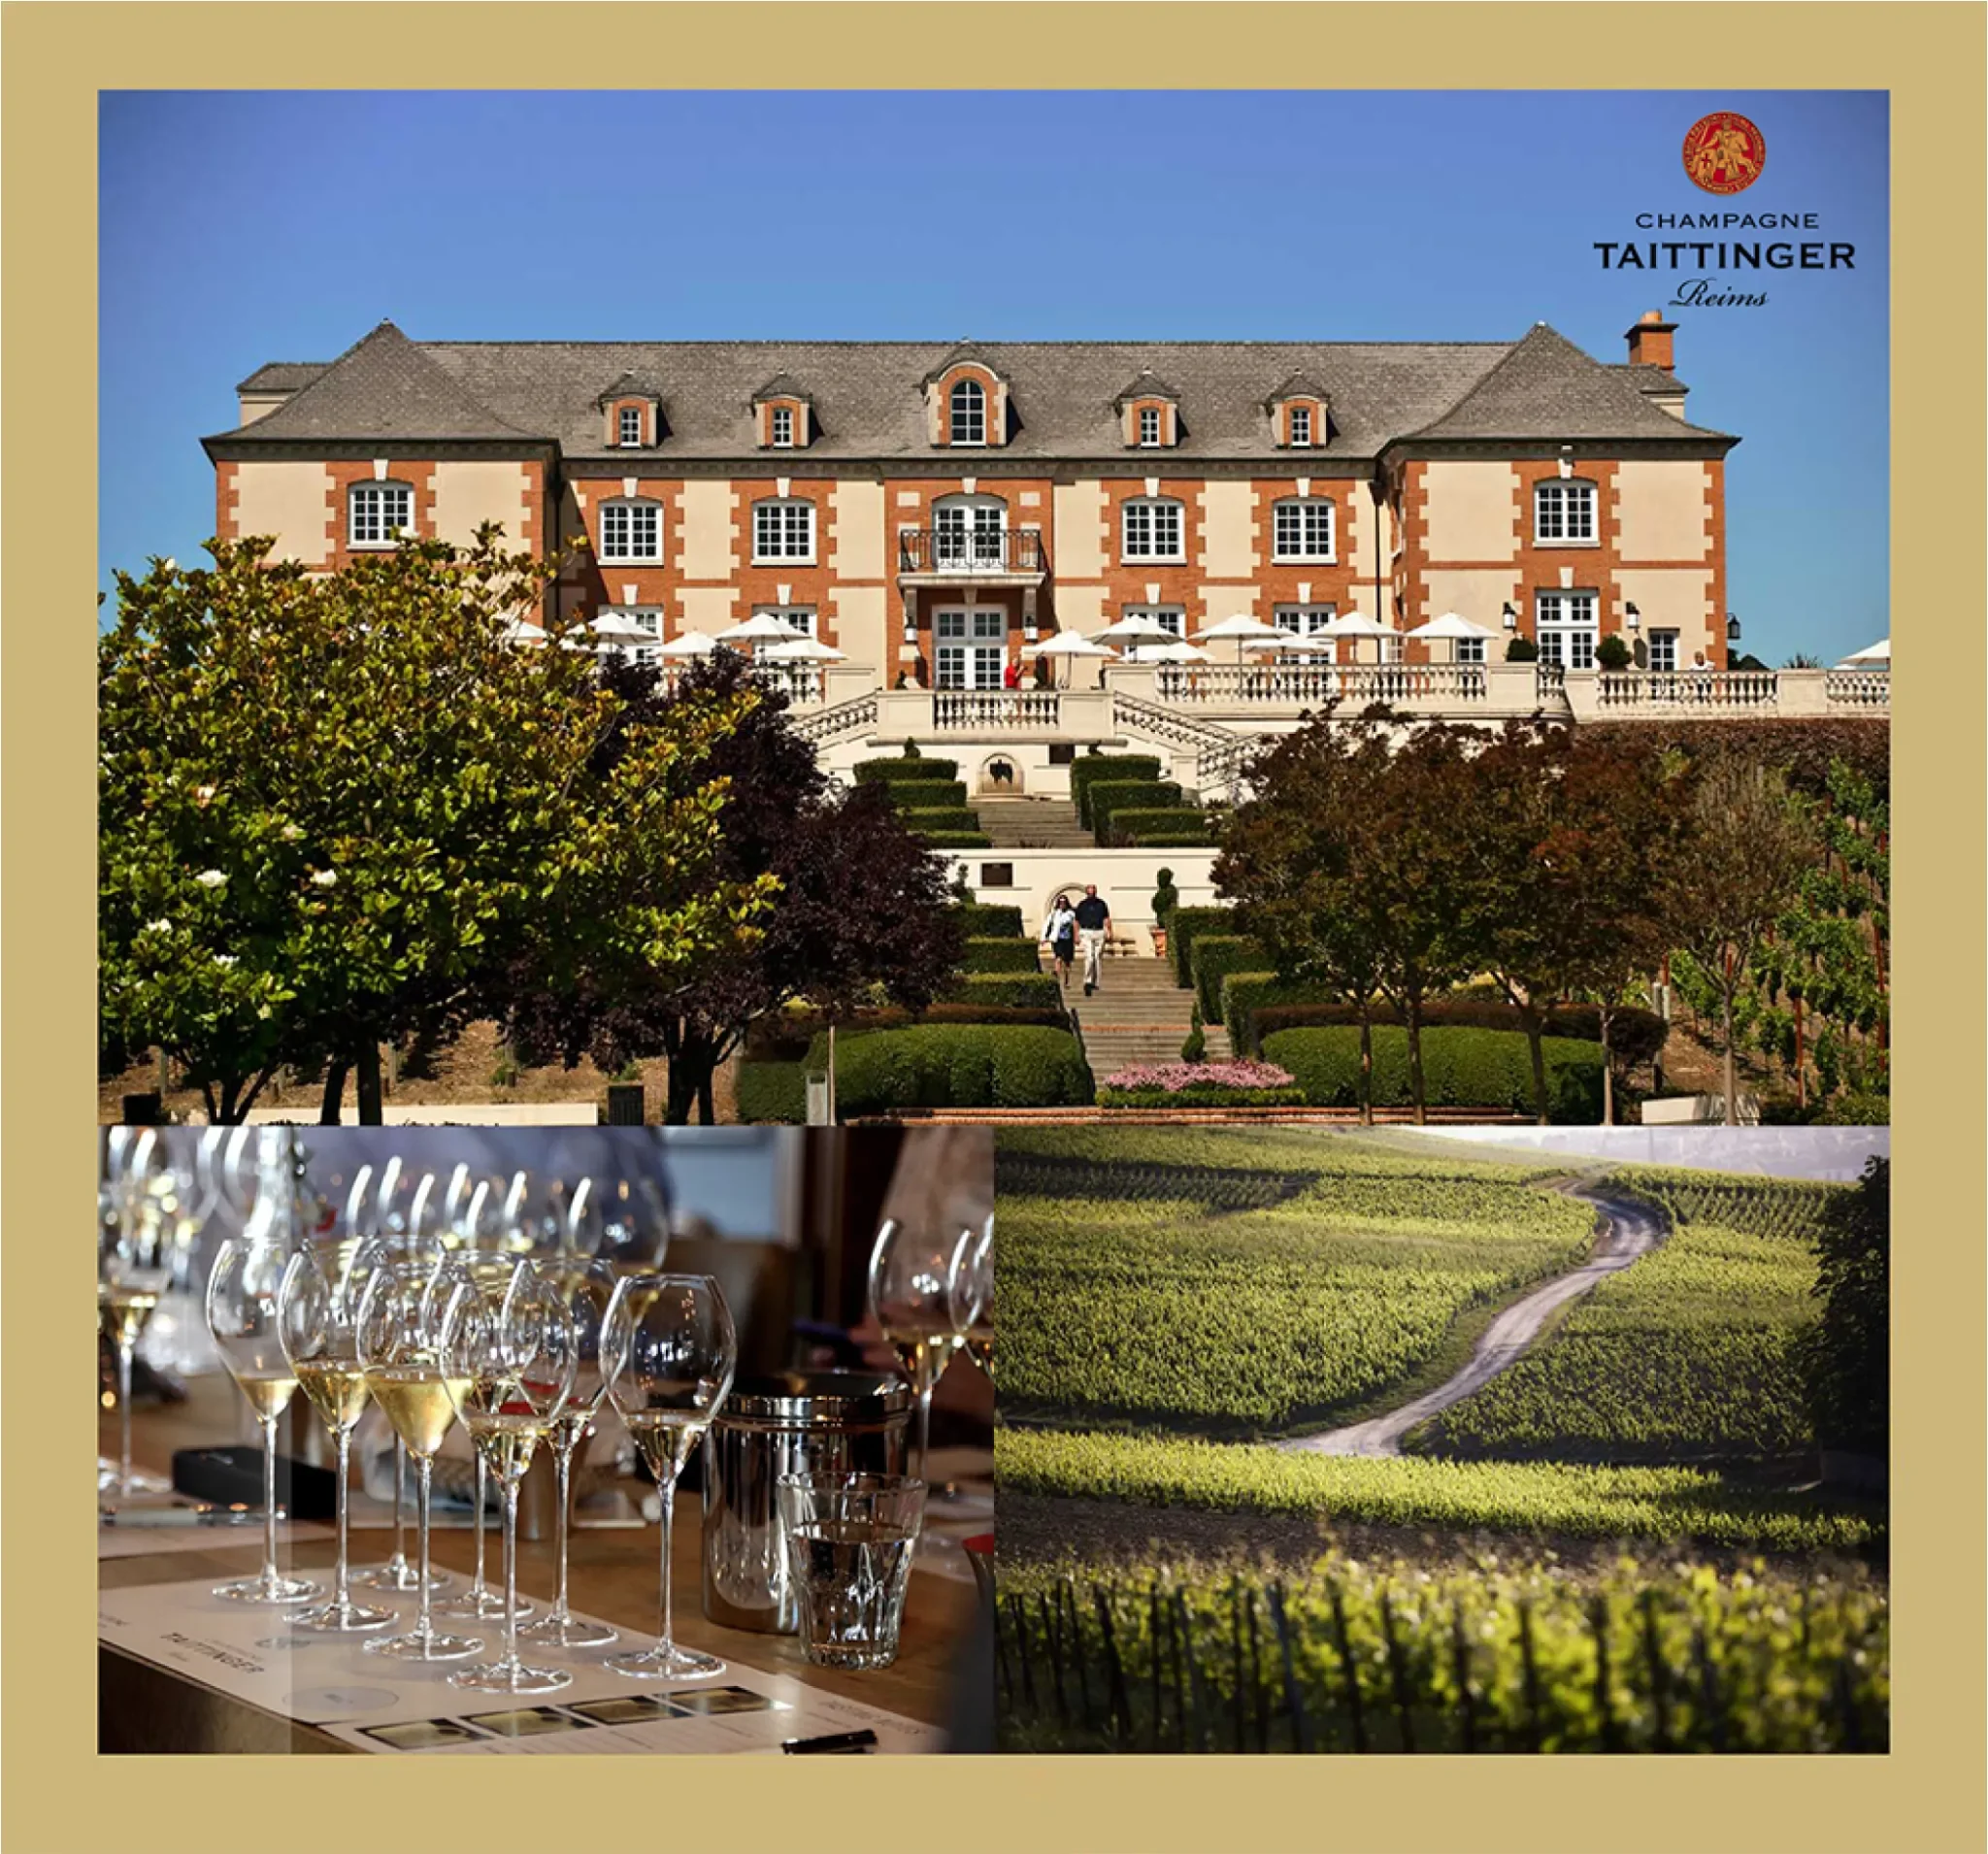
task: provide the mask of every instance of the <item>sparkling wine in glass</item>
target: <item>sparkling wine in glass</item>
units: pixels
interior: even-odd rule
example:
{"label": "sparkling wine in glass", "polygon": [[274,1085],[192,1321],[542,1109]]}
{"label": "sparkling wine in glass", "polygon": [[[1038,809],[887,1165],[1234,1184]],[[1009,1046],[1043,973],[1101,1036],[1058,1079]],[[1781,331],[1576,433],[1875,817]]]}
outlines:
{"label": "sparkling wine in glass", "polygon": [[306,1246],[290,1258],[279,1292],[279,1337],[298,1383],[334,1439],[336,1454],[337,1556],[333,1595],[329,1603],[291,1617],[291,1627],[320,1633],[364,1633],[385,1628],[396,1620],[393,1610],[353,1603],[349,1594],[348,1560],[349,1458],[351,1434],[369,1401],[364,1372],[358,1357],[356,1330],[359,1304],[379,1253],[372,1245],[350,1236]]}
{"label": "sparkling wine in glass", "polygon": [[489,1473],[498,1480],[503,1507],[503,1646],[496,1661],[473,1664],[449,1674],[451,1684],[475,1691],[514,1694],[549,1693],[571,1684],[571,1672],[526,1665],[518,1657],[516,1537],[519,1485],[536,1450],[561,1413],[573,1386],[578,1354],[574,1324],[565,1299],[536,1273],[528,1260],[518,1260],[499,1295],[495,1280],[459,1285],[445,1318],[445,1375],[458,1413]]}
{"label": "sparkling wine in glass", "polygon": [[955,1328],[963,1333],[965,1352],[993,1383],[994,1288],[993,1240],[994,1219],[990,1213],[980,1229],[964,1231],[955,1247],[948,1284],[951,1317]]}
{"label": "sparkling wine in glass", "polygon": [[117,1363],[120,1449],[116,1472],[99,1471],[99,1489],[120,1498],[169,1489],[170,1482],[133,1469],[131,1434],[131,1381],[140,1339],[172,1285],[171,1259],[167,1231],[168,1209],[159,1185],[161,1143],[156,1130],[112,1130],[122,1137],[107,1140],[107,1175],[100,1194],[98,1308],[101,1332],[113,1346]]}
{"label": "sparkling wine in glass", "polygon": [[438,1631],[433,1623],[430,1571],[430,1506],[434,1458],[454,1419],[462,1386],[449,1384],[444,1343],[447,1313],[453,1296],[464,1286],[465,1275],[441,1260],[391,1262],[373,1270],[362,1298],[356,1324],[357,1350],[369,1394],[387,1417],[416,1464],[418,1558],[416,1625],[411,1632],[367,1640],[366,1651],[424,1662],[465,1659],[482,1649],[481,1639]]}
{"label": "sparkling wine in glass", "polygon": [[296,1190],[302,1163],[293,1137],[265,1132],[261,1141],[255,1207],[242,1235],[221,1244],[209,1278],[206,1296],[207,1323],[220,1355],[261,1426],[264,1473],[265,1557],[260,1574],[220,1585],[214,1594],[234,1601],[281,1604],[301,1601],[320,1594],[320,1586],[311,1580],[282,1575],[276,1560],[277,1512],[275,1472],[278,1420],[297,1389],[297,1376],[282,1343],[279,1303],[285,1271],[300,1245]]}
{"label": "sparkling wine in glass", "polygon": [[942,1236],[888,1218],[879,1229],[871,1256],[869,1282],[870,1308],[884,1339],[895,1348],[917,1404],[918,1417],[914,1477],[925,1482],[933,1392],[951,1358],[964,1342],[965,1331],[957,1325],[950,1288],[957,1234]]}
{"label": "sparkling wine in glass", "polygon": [[723,1672],[722,1661],[674,1643],[671,1570],[675,1489],[680,1473],[730,1390],[737,1363],[737,1341],[729,1309],[715,1280],[708,1276],[640,1271],[621,1274],[606,1314],[601,1351],[608,1398],[636,1441],[653,1474],[661,1500],[661,1630],[654,1648],[613,1656],[604,1665],[635,1679],[697,1677]]}
{"label": "sparkling wine in glass", "polygon": [[554,1602],[547,1613],[519,1632],[523,1639],[536,1644],[565,1648],[602,1646],[616,1640],[619,1632],[603,1623],[577,1620],[571,1614],[568,1597],[568,1556],[572,1510],[572,1463],[580,1440],[589,1433],[606,1388],[602,1371],[601,1348],[603,1327],[618,1275],[612,1263],[570,1251],[534,1259],[532,1266],[539,1279],[564,1306],[574,1328],[576,1366],[573,1385],[547,1435],[555,1466],[557,1506],[557,1581]]}

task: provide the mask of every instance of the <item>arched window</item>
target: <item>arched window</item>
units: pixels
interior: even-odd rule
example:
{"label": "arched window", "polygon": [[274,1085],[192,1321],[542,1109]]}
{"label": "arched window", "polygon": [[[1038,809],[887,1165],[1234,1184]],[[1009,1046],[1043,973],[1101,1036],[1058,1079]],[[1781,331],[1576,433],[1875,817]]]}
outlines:
{"label": "arched window", "polygon": [[936,567],[965,570],[977,566],[998,567],[1003,563],[1006,504],[997,496],[960,494],[939,498],[933,505],[933,562]]}
{"label": "arched window", "polygon": [[348,499],[348,546],[352,547],[392,547],[403,534],[411,536],[414,533],[412,485],[390,480],[366,482],[352,485]]}
{"label": "arched window", "polygon": [[954,384],[949,395],[949,443],[956,445],[983,445],[986,441],[986,396],[984,387],[976,380],[964,379]]}
{"label": "arched window", "polygon": [[1279,561],[1331,561],[1335,558],[1334,536],[1334,503],[1328,498],[1292,498],[1278,501],[1274,508],[1273,558]]}
{"label": "arched window", "polygon": [[1592,482],[1556,478],[1538,483],[1535,490],[1535,537],[1537,543],[1559,544],[1596,543],[1598,487]]}
{"label": "arched window", "polygon": [[768,499],[753,504],[753,558],[756,562],[782,561],[812,562],[814,554],[814,509],[812,502],[799,499]]}
{"label": "arched window", "polygon": [[1145,497],[1127,500],[1122,509],[1121,559],[1125,561],[1178,561],[1184,559],[1184,532],[1182,505],[1176,499]]}
{"label": "arched window", "polygon": [[602,504],[599,558],[604,562],[655,561],[661,559],[660,523],[660,505],[652,501],[623,498]]}

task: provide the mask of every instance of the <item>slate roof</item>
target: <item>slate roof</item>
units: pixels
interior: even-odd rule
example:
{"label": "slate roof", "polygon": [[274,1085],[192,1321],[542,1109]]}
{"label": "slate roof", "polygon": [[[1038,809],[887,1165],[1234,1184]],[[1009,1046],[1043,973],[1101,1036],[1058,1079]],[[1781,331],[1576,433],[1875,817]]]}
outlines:
{"label": "slate roof", "polygon": [[1177,402],[1180,396],[1176,389],[1149,369],[1143,369],[1110,401],[1114,409],[1121,408],[1130,400],[1141,397],[1157,397]]}
{"label": "slate roof", "polygon": [[630,371],[624,371],[596,396],[594,404],[597,408],[605,406],[612,400],[626,397],[640,397],[658,401],[662,397],[660,390],[648,381]]}
{"label": "slate roof", "polygon": [[293,392],[324,373],[328,362],[269,362],[236,385],[236,392]]}
{"label": "slate roof", "polygon": [[770,399],[780,398],[809,401],[811,397],[800,381],[790,374],[782,371],[765,381],[752,396],[752,404],[756,405]]}
{"label": "slate roof", "polygon": [[1154,373],[1174,382],[1185,433],[1171,454],[1184,460],[1250,459],[1275,454],[1265,406],[1280,382],[1299,377],[1333,404],[1333,433],[1309,457],[1370,459],[1401,440],[1588,441],[1610,438],[1727,445],[1728,435],[1683,422],[1653,404],[1637,377],[1652,370],[1601,363],[1541,323],[1516,343],[808,342],[412,342],[384,323],[333,364],[281,363],[315,373],[275,413],[206,442],[226,447],[300,440],[462,439],[556,444],[568,460],[623,461],[626,454],[605,446],[597,410],[602,381],[624,373],[659,385],[670,406],[670,433],[651,456],[726,462],[757,455],[746,409],[773,380],[806,380],[820,430],[810,458],[887,461],[959,455],[929,441],[922,382],[967,352],[1011,382],[1010,442],[985,453],[989,463],[1120,457],[1125,446],[1111,408],[1120,381]]}

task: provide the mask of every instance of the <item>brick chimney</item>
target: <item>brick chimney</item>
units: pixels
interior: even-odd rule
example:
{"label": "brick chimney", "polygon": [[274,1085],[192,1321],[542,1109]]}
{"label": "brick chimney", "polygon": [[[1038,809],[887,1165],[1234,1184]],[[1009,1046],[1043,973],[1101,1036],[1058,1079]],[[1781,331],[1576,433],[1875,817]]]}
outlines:
{"label": "brick chimney", "polygon": [[1668,372],[1674,370],[1673,338],[1677,325],[1664,321],[1660,311],[1653,310],[1644,313],[1627,334],[1629,364],[1656,366]]}

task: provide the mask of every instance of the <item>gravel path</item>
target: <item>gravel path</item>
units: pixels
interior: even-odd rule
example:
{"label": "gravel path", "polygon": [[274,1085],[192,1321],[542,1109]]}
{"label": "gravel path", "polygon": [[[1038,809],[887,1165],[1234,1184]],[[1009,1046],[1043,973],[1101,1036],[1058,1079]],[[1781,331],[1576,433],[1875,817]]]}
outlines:
{"label": "gravel path", "polygon": [[1591,1290],[1607,1275],[1626,1269],[1659,1242],[1665,1231],[1662,1219],[1646,1207],[1576,1186],[1568,1193],[1597,1206],[1607,1224],[1590,1259],[1580,1267],[1544,1284],[1505,1309],[1491,1322],[1465,1367],[1439,1387],[1381,1416],[1320,1434],[1287,1440],[1276,1445],[1289,1450],[1346,1456],[1398,1457],[1403,1438],[1415,1426],[1476,1391],[1518,1360],[1536,1343],[1548,1317],[1557,1309]]}

